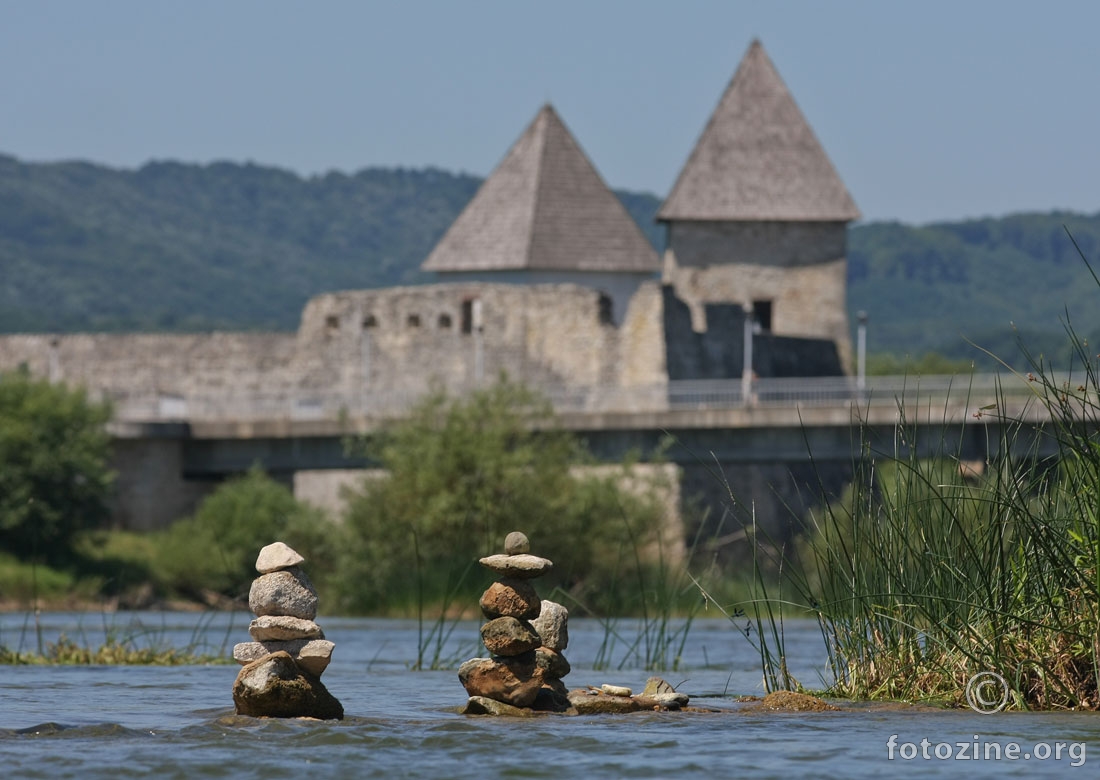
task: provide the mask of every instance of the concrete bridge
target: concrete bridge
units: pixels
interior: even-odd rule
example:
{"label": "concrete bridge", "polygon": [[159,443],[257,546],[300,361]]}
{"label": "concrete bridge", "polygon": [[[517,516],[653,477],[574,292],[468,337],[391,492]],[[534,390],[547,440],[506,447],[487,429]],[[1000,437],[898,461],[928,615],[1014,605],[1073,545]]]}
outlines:
{"label": "concrete bridge", "polygon": [[[917,449],[922,455],[949,453],[977,465],[1005,455],[1056,454],[1055,440],[1043,434],[1050,423],[1039,384],[1013,374],[960,376],[837,378],[812,379],[696,380],[638,387],[541,388],[556,410],[558,424],[582,437],[598,460],[616,461],[633,451],[645,461],[667,441],[661,458],[682,467],[685,494],[728,494],[727,485],[713,485],[716,470],[756,504],[795,500],[795,493],[777,485],[823,481],[840,484],[856,459]],[[408,412],[417,397],[364,395],[352,397],[316,393],[297,397],[158,396],[115,399],[115,418],[110,427],[116,443],[121,515],[130,527],[155,527],[191,510],[196,500],[220,479],[258,464],[290,485],[295,474],[338,469],[362,469],[374,465],[345,445],[350,437],[368,436]],[[454,396],[471,388],[451,389]]]}

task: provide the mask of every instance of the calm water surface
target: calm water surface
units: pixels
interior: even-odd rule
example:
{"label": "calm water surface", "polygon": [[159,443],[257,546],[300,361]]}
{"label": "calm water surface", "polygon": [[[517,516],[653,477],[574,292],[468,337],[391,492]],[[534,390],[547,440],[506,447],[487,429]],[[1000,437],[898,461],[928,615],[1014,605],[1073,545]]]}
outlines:
{"label": "calm water surface", "polygon": [[[0,667],[0,770],[5,778],[110,777],[515,777],[828,777],[937,776],[1009,777],[1063,775],[1096,778],[1100,764],[1100,716],[1093,713],[978,713],[842,703],[843,712],[768,715],[740,712],[733,696],[763,693],[755,649],[724,621],[695,621],[684,649],[682,669],[661,674],[711,713],[638,713],[624,716],[548,717],[519,720],[458,715],[466,697],[454,671],[410,672],[417,655],[416,622],[324,617],[318,620],[337,647],[323,681],[345,706],[346,720],[332,723],[237,718],[230,693],[238,665],[174,667]],[[41,615],[41,638],[51,642],[63,632],[80,644],[97,647],[108,633],[136,636],[138,646],[186,646],[197,641],[202,651],[230,654],[233,643],[247,640],[248,614],[65,614]],[[601,654],[605,628],[595,621],[570,621],[569,687],[614,683],[640,690],[649,674],[629,651],[639,632],[635,621],[617,622],[618,639]],[[813,623],[793,622],[786,627],[791,670],[807,685],[818,684],[824,661],[821,640]],[[0,615],[0,646],[34,651],[38,641],[33,621],[24,615]],[[460,623],[441,652],[444,659],[461,660],[476,655],[477,623]],[[953,758],[965,742],[968,756],[979,741],[979,761]],[[980,757],[986,743],[997,743],[1002,759]],[[1003,757],[1010,742],[1021,746],[1016,761]],[[886,744],[896,734],[893,761]],[[924,759],[921,740],[929,740]]]}

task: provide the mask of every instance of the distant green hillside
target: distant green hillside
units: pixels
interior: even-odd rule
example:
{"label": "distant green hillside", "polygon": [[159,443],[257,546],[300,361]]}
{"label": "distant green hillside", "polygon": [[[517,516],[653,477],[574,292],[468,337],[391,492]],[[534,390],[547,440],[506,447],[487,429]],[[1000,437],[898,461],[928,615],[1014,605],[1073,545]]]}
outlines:
{"label": "distant green hillside", "polygon": [[1067,234],[1068,230],[1100,273],[1100,215],[1087,216],[1069,213],[1029,214],[916,227],[892,223],[874,223],[851,228],[849,251],[849,309],[868,311],[868,350],[917,355],[930,350],[954,357],[981,357],[981,353],[970,342],[1008,360],[1017,354],[1018,336],[1031,351],[1049,356],[1065,355],[1067,318],[1078,333],[1095,339],[1100,330],[1100,290]]}
{"label": "distant green hillside", "polygon": [[[303,303],[318,292],[425,282],[418,266],[479,186],[480,178],[437,170],[376,169],[306,178],[275,168],[227,163],[202,166],[157,161],[133,172],[83,163],[29,164],[0,155],[0,332],[110,330],[295,329]],[[1100,215],[1026,214],[916,227],[892,223],[857,225],[850,230],[849,309],[869,312],[869,350],[918,355],[931,350],[959,358],[977,354],[965,338],[1005,356],[1014,351],[1013,322],[1036,349],[1055,352],[1065,341],[1060,320],[1068,309],[1078,330],[1100,334],[1096,315],[1100,292],[1063,231],[1067,225],[1092,261],[1100,255]],[[617,192],[623,204],[659,249],[664,237],[653,221],[660,199],[645,193]]]}

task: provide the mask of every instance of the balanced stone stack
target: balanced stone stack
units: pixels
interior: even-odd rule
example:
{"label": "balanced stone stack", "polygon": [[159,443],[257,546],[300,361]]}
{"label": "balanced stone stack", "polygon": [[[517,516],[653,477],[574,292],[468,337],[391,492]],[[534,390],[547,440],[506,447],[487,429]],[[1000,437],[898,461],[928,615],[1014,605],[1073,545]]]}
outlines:
{"label": "balanced stone stack", "polygon": [[315,589],[300,567],[305,558],[282,542],[276,542],[260,550],[255,566],[260,576],[253,581],[249,596],[249,607],[256,616],[248,630],[254,641],[237,644],[232,655],[243,666],[232,689],[237,714],[272,717],[310,717],[322,719],[339,719],[343,717],[343,707],[319,679],[329,663],[334,644],[326,639],[319,625],[315,622],[318,600]]}
{"label": "balanced stone stack", "polygon": [[531,581],[552,569],[552,561],[529,554],[530,544],[524,533],[512,532],[505,539],[505,553],[480,559],[480,563],[500,576],[481,596],[480,605],[487,622],[481,628],[482,641],[492,657],[469,659],[459,668],[459,678],[470,697],[466,712],[485,711],[487,702],[497,702],[519,708],[562,710],[569,708],[566,688],[561,679],[571,670],[562,652],[568,644],[568,612],[562,605],[540,599]]}

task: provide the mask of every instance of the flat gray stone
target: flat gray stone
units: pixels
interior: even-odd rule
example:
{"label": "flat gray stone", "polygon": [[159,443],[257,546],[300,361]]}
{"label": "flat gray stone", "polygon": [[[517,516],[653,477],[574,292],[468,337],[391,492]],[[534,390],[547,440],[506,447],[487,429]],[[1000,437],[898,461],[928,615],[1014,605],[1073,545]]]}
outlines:
{"label": "flat gray stone", "polygon": [[280,615],[312,620],[317,616],[318,596],[311,582],[302,570],[296,566],[264,574],[254,580],[249,593],[249,607],[256,616]]}
{"label": "flat gray stone", "polygon": [[249,628],[249,633],[255,641],[260,642],[271,640],[320,639],[325,638],[319,625],[312,621],[299,618],[284,616],[261,616],[252,621]]}
{"label": "flat gray stone", "polygon": [[301,565],[305,560],[302,556],[283,542],[275,542],[262,548],[255,563],[257,571],[264,574]]}
{"label": "flat gray stone", "polygon": [[621,714],[639,711],[643,706],[633,697],[615,696],[591,690],[578,689],[569,692],[568,699],[573,708],[581,715],[592,714]]}
{"label": "flat gray stone", "polygon": [[296,640],[270,640],[263,642],[247,642],[235,644],[232,657],[243,666],[273,653],[282,651],[288,653],[298,666],[316,676],[320,677],[329,664],[334,647],[331,641],[320,639],[309,640],[300,639]]}
{"label": "flat gray stone", "polygon": [[531,621],[531,625],[538,633],[542,641],[543,646],[560,653],[568,647],[568,609],[558,603],[547,600],[542,600],[540,614]]}
{"label": "flat gray stone", "polygon": [[500,575],[520,579],[529,579],[539,577],[550,571],[554,565],[550,560],[529,554],[507,555],[498,554],[479,559],[480,564]]}

